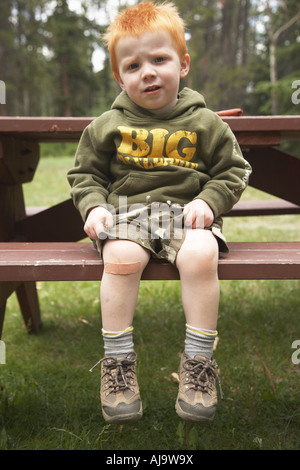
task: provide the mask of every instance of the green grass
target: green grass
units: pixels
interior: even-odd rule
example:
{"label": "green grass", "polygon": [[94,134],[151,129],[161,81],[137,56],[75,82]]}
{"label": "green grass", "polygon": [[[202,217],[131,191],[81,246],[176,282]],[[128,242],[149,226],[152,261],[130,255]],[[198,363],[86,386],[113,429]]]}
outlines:
{"label": "green grass", "polygon": [[[184,424],[176,415],[174,406],[177,393],[177,384],[170,375],[177,370],[184,340],[184,316],[182,308],[179,282],[142,281],[134,324],[134,342],[139,357],[138,374],[144,410],[142,421],[124,426],[106,424],[102,417],[99,398],[99,369],[89,372],[90,367],[103,355],[99,298],[99,284],[95,282],[38,282],[38,291],[44,326],[37,335],[28,335],[24,327],[15,294],[11,296],[8,302],[2,339],[6,345],[6,365],[0,365],[0,449],[36,450],[40,449],[101,450],[215,450],[300,449],[300,405],[299,390],[300,366],[291,362],[293,341],[300,338],[299,315],[299,281],[221,281],[221,297],[218,328],[220,338],[215,356],[218,363],[225,397],[219,404],[215,420],[211,425]],[[299,224],[297,216],[225,219],[224,232],[229,240],[292,240],[298,238]],[[27,205],[45,205],[57,203],[68,197],[69,188],[65,180],[65,173],[72,164],[71,158],[42,158],[34,182],[25,186],[25,197]],[[258,199],[266,196],[250,188],[244,198]]]}

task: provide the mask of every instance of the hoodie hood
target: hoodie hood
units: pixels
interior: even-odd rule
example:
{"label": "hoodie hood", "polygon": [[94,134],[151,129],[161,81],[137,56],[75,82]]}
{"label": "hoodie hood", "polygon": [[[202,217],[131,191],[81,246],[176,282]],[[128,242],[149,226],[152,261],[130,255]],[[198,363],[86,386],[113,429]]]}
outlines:
{"label": "hoodie hood", "polygon": [[155,114],[137,105],[131,100],[126,92],[122,91],[118,96],[112,105],[111,109],[119,110],[130,119],[134,121],[147,117],[150,121],[158,121],[175,119],[180,116],[181,119],[193,113],[200,108],[206,108],[206,104],[203,96],[199,93],[186,87],[178,95],[178,99],[177,103],[173,108],[173,109],[165,113]]}

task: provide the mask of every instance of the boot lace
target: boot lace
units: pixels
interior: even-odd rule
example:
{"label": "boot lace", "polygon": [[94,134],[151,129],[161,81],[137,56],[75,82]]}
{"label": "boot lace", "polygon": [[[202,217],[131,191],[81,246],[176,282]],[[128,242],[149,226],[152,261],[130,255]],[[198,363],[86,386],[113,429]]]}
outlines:
{"label": "boot lace", "polygon": [[223,393],[220,379],[218,375],[217,370],[218,365],[214,359],[197,359],[187,358],[183,365],[184,369],[188,371],[189,381],[189,388],[203,392],[210,393],[212,386],[211,382],[213,378],[215,379],[220,391],[221,398],[223,398]]}
{"label": "boot lace", "polygon": [[123,358],[105,357],[98,361],[90,370],[90,372],[102,362],[104,366],[103,377],[105,377],[106,387],[108,393],[116,393],[128,389],[132,389],[131,386],[135,384],[135,371],[134,367],[136,363],[137,356],[135,352],[130,352]]}

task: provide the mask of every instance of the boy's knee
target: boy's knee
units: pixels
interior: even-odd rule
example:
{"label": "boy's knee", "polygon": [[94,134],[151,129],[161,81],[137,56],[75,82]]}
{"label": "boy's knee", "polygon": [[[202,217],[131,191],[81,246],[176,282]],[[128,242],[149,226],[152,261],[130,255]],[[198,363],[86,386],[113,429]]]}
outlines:
{"label": "boy's knee", "polygon": [[215,238],[211,232],[203,230],[203,236],[196,237],[192,240],[188,240],[184,242],[177,256],[177,261],[176,263],[179,271],[184,270],[196,274],[201,274],[202,271],[206,275],[210,272],[215,272],[218,264],[218,244]]}
{"label": "boy's knee", "polygon": [[149,255],[145,249],[139,245],[133,242],[125,240],[108,240],[105,244],[103,250],[103,256],[105,272],[111,274],[132,274],[137,273],[144,269],[149,260]]}

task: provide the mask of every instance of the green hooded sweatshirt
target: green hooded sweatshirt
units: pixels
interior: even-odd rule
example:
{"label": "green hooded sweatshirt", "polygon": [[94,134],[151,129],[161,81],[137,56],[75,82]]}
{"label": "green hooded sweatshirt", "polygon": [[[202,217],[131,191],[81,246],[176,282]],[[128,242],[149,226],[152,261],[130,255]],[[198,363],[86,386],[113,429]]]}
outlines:
{"label": "green hooded sweatshirt", "polygon": [[238,200],[246,187],[251,170],[249,163],[244,159],[236,139],[229,127],[217,114],[206,108],[204,98],[197,92],[184,88],[179,94],[178,102],[172,110],[162,114],[154,114],[134,104],[125,92],[121,93],[114,102],[111,109],[93,121],[85,129],[81,137],[75,157],[75,165],[68,173],[68,180],[71,186],[71,196],[84,221],[92,207],[110,204],[118,211],[120,196],[127,196],[127,207],[135,203],[146,203],[146,197],[150,196],[152,202],[164,203],[169,201],[183,205],[197,198],[202,199],[208,203],[216,217],[228,212]]}

